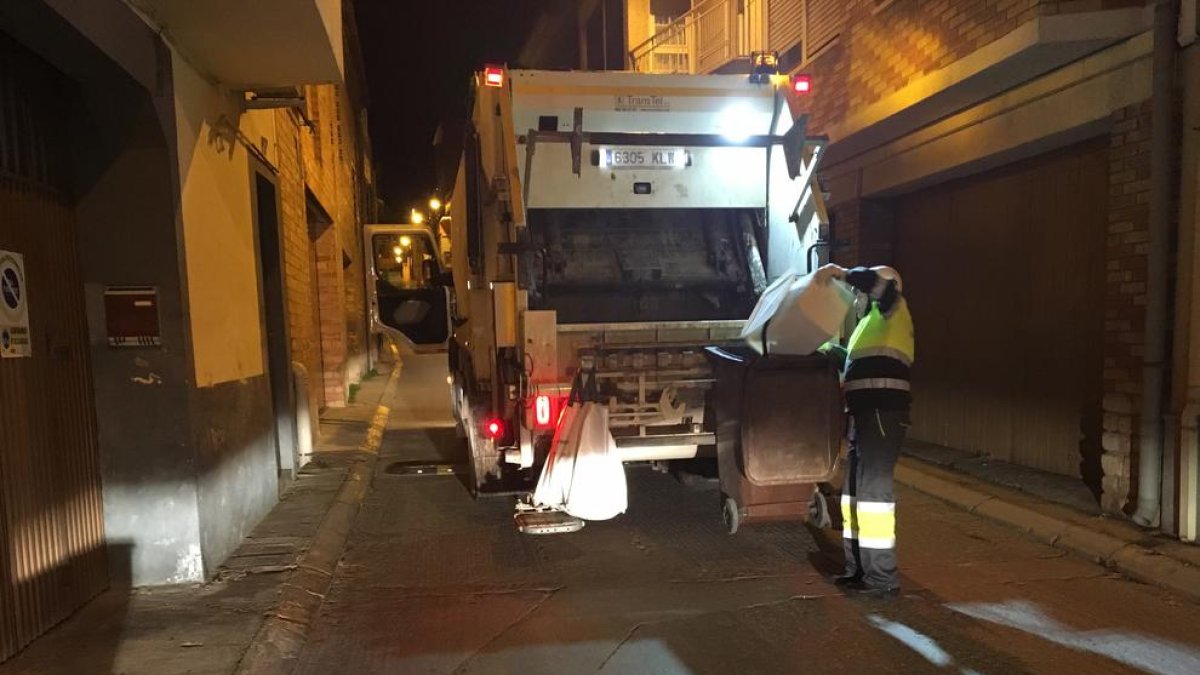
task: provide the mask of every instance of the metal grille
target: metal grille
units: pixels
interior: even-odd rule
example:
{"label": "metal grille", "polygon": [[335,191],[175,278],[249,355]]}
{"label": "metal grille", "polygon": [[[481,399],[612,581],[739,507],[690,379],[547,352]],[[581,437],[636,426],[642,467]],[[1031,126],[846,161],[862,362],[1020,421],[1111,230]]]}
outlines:
{"label": "metal grille", "polygon": [[83,291],[72,210],[61,195],[66,182],[66,124],[56,124],[63,114],[55,109],[55,92],[65,85],[58,73],[0,36],[0,194],[0,249],[23,253],[29,296],[32,358],[0,359],[0,659],[7,658],[108,586],[108,571],[103,530],[102,503]]}

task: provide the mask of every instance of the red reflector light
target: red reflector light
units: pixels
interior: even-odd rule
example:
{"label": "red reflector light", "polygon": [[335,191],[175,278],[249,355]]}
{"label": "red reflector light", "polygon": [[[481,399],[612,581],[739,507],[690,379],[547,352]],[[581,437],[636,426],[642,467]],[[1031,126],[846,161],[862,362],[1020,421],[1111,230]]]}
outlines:
{"label": "red reflector light", "polygon": [[486,420],[484,427],[484,432],[487,437],[493,440],[500,439],[504,434],[504,425],[502,420],[496,419]]}
{"label": "red reflector light", "polygon": [[495,66],[489,66],[484,68],[484,81],[486,86],[495,87],[502,87],[504,77],[502,68]]}
{"label": "red reflector light", "polygon": [[535,399],[535,422],[538,427],[547,427],[551,425],[552,419],[552,405],[551,398],[546,395],[538,395]]}
{"label": "red reflector light", "polygon": [[811,77],[807,75],[795,75],[792,79],[792,89],[795,94],[806,94],[810,92],[812,88],[812,84]]}

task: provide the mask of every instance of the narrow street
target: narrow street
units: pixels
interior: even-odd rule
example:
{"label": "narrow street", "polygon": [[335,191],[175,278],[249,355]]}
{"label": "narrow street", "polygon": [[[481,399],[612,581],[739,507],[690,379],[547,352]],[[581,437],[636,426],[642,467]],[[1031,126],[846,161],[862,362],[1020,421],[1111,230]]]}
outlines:
{"label": "narrow street", "polygon": [[731,537],[722,529],[716,490],[690,488],[644,467],[629,467],[630,507],[628,514],[569,535],[530,537],[515,531],[509,497],[473,501],[456,475],[405,474],[410,465],[460,462],[465,451],[450,425],[443,355],[406,359],[398,391],[389,402],[391,416],[373,486],[358,517],[338,573],[301,660],[299,673],[640,673],[953,672],[1200,673],[1200,605],[1123,578],[1102,567],[911,490],[901,491],[898,530],[904,594],[893,601],[862,601],[844,597],[827,579],[837,567],[837,534],[813,532],[799,524],[750,527]]}
{"label": "narrow street", "polygon": [[[678,674],[865,673],[1200,675],[1200,0],[553,0],[425,2],[390,0],[3,0],[0,4],[0,675]],[[857,578],[843,579],[843,531],[799,521],[820,504],[844,514]]]}

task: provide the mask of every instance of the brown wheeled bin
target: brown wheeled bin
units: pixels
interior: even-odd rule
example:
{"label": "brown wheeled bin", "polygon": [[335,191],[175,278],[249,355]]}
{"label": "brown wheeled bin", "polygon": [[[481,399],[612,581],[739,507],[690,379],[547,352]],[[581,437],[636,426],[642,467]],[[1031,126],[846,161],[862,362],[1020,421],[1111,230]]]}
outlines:
{"label": "brown wheeled bin", "polygon": [[808,356],[760,356],[750,350],[711,347],[706,350],[717,380],[709,395],[709,412],[714,415],[719,477],[725,522],[731,535],[743,524],[807,518],[812,502],[824,506],[824,500],[812,500],[818,484],[831,480],[836,470],[845,421],[836,362],[822,353]]}

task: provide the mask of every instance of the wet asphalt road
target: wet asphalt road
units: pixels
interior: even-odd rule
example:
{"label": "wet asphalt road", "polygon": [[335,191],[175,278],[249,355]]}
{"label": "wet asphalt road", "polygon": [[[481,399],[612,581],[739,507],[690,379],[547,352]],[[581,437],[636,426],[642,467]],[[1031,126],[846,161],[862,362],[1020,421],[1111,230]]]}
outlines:
{"label": "wet asphalt road", "polygon": [[1200,605],[1114,575],[1103,568],[915,492],[900,491],[898,536],[905,595],[889,602],[845,598],[826,578],[837,566],[838,537],[794,524],[748,527],[734,537],[724,534],[716,491],[691,488],[644,468],[630,468],[630,512],[610,522],[592,523],[576,534],[534,537],[515,531],[510,498],[472,500],[457,476],[408,476],[395,472],[404,462],[461,462],[465,450],[451,428],[443,356],[407,358],[395,398],[378,471],[298,671],[307,675],[335,673],[1050,673],[1200,673]]}

